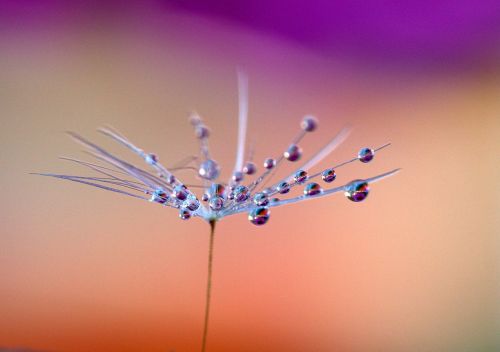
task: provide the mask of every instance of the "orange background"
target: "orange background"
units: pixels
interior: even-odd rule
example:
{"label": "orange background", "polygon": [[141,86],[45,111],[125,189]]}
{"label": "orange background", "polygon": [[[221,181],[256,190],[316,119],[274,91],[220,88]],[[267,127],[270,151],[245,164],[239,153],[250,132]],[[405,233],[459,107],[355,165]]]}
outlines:
{"label": "orange background", "polygon": [[321,165],[325,167],[353,156],[360,147],[394,143],[367,166],[357,163],[339,170],[338,182],[367,177],[401,166],[401,174],[373,185],[369,198],[361,204],[350,203],[341,195],[275,209],[267,226],[253,227],[243,214],[225,219],[217,224],[209,351],[495,351],[495,325],[498,314],[499,155],[500,125],[500,66],[496,65],[451,73],[429,72],[419,73],[322,56],[297,44],[231,24],[181,13],[160,14],[136,12],[108,21],[87,18],[77,22],[61,21],[28,30],[4,29],[0,37],[0,168],[0,346],[19,346],[52,351],[197,351],[201,341],[209,225],[198,219],[180,222],[175,211],[72,183],[32,176],[28,172],[56,172],[86,175],[86,170],[56,159],[58,155],[84,157],[63,131],[74,130],[127,157],[127,152],[93,131],[105,123],[116,127],[145,150],[156,152],[168,166],[198,150],[186,113],[196,108],[211,128],[210,148],[228,176],[235,158],[237,97],[236,67],[243,67],[250,79],[250,112],[249,141],[255,141],[257,160],[280,153],[297,132],[302,115],[312,113],[319,117],[321,128],[302,143],[306,153],[316,150],[348,122],[355,128],[348,141]]}

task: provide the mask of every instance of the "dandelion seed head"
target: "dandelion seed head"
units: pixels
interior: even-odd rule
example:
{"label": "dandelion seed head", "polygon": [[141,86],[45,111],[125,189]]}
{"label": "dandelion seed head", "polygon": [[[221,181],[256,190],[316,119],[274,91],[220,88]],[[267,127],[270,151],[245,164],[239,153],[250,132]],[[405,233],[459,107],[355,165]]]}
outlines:
{"label": "dandelion seed head", "polygon": [[[239,74],[239,106],[236,157],[235,163],[227,183],[220,180],[221,168],[217,162],[210,154],[208,142],[211,132],[198,113],[193,113],[188,117],[200,146],[199,155],[186,158],[171,167],[163,166],[156,154],[145,152],[127,139],[124,135],[109,127],[98,129],[102,133],[144,160],[144,166],[134,165],[110,153],[104,149],[73,132],[69,132],[70,136],[86,147],[89,153],[101,163],[92,163],[69,158],[62,158],[88,168],[95,172],[98,176],[75,176],[55,174],[39,174],[84,184],[159,204],[165,207],[178,209],[179,217],[185,221],[193,217],[199,217],[209,222],[240,213],[247,213],[251,224],[262,225],[269,221],[271,207],[281,206],[343,192],[347,198],[354,202],[359,202],[365,200],[370,190],[369,184],[383,179],[398,173],[397,169],[362,180],[360,179],[332,188],[325,185],[324,189],[315,181],[320,178],[328,185],[337,178],[338,169],[359,160],[363,163],[372,161],[375,153],[389,146],[390,142],[377,148],[362,148],[357,156],[320,171],[314,170],[315,166],[334,151],[347,137],[350,129],[344,128],[318,151],[303,162],[293,172],[271,184],[269,182],[282,165],[299,162],[306,155],[299,145],[306,136],[318,128],[318,119],[308,114],[301,121],[299,131],[283,151],[269,150],[275,157],[271,156],[264,160],[263,169],[260,174],[253,160],[253,146],[245,156],[245,144],[248,108],[246,78]],[[202,184],[184,184],[179,174],[185,171],[193,171]],[[290,196],[292,189],[305,184],[302,195]],[[200,200],[196,195],[196,191],[201,188]],[[278,198],[274,196],[282,194],[283,198]]]}

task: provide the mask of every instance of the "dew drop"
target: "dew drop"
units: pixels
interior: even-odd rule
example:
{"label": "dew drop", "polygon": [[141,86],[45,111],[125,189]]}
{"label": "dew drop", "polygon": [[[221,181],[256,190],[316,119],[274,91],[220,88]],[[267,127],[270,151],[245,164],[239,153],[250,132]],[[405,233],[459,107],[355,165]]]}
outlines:
{"label": "dew drop", "polygon": [[306,171],[302,170],[300,170],[296,172],[294,176],[294,181],[299,184],[304,183],[307,179],[308,176]]}
{"label": "dew drop", "polygon": [[374,151],[373,149],[369,148],[364,148],[360,150],[358,154],[358,158],[361,162],[366,163],[370,162],[374,157],[375,152]]}
{"label": "dew drop", "polygon": [[244,165],[243,170],[243,172],[248,175],[252,175],[253,174],[257,171],[256,166],[253,162],[248,162]]}
{"label": "dew drop", "polygon": [[270,216],[270,212],[269,208],[265,207],[256,207],[249,212],[248,217],[249,221],[253,224],[256,225],[263,225],[268,221]]}
{"label": "dew drop", "polygon": [[267,205],[269,201],[267,196],[266,194],[261,192],[256,194],[255,195],[253,199],[254,203],[259,206],[263,206]]}
{"label": "dew drop", "polygon": [[285,194],[289,192],[290,190],[290,186],[287,182],[283,181],[284,182],[281,182],[277,185],[276,190],[281,194]]}
{"label": "dew drop", "polygon": [[239,182],[243,180],[243,173],[239,171],[235,171],[232,176],[232,180],[235,182]]}
{"label": "dew drop", "polygon": [[156,165],[159,159],[156,154],[150,153],[146,155],[145,160],[148,164],[152,165]]}
{"label": "dew drop", "polygon": [[313,182],[308,184],[307,184],[304,189],[304,195],[309,196],[310,196],[316,195],[322,192],[321,186],[318,184]]}
{"label": "dew drop", "polygon": [[219,175],[220,170],[219,165],[215,161],[211,159],[206,159],[200,166],[198,172],[200,176],[201,177],[207,180],[212,180],[216,179]]}
{"label": "dew drop", "polygon": [[215,211],[221,210],[224,204],[224,200],[222,197],[216,196],[215,197],[211,197],[209,203],[210,208]]}
{"label": "dew drop", "polygon": [[336,178],[336,174],[334,170],[335,169],[330,168],[325,170],[322,173],[322,177],[323,181],[329,183],[335,180]]}
{"label": "dew drop", "polygon": [[200,124],[195,127],[195,134],[198,139],[203,139],[208,138],[210,133],[208,128],[205,126]]}
{"label": "dew drop", "polygon": [[354,180],[345,186],[345,191],[344,193],[347,198],[352,201],[357,202],[363,201],[368,196],[369,192],[369,183],[364,180]]}
{"label": "dew drop", "polygon": [[235,201],[239,203],[239,202],[243,202],[247,200],[249,198],[250,194],[250,193],[247,187],[242,185],[239,186],[235,188],[234,195]]}
{"label": "dew drop", "polygon": [[185,209],[180,209],[179,213],[179,217],[183,220],[187,220],[191,218],[191,212],[189,210]]}
{"label": "dew drop", "polygon": [[183,203],[182,207],[192,211],[196,211],[199,208],[200,204],[199,202],[193,194],[189,194],[187,198]]}
{"label": "dew drop", "polygon": [[264,161],[264,165],[263,163],[265,169],[269,169],[268,170],[273,168],[274,167],[276,163],[275,159],[269,158],[268,158]]}
{"label": "dew drop", "polygon": [[286,159],[293,162],[299,160],[301,157],[302,153],[302,149],[298,146],[295,144],[293,144],[288,147],[288,148],[283,154]]}
{"label": "dew drop", "polygon": [[156,202],[161,204],[165,204],[168,200],[169,197],[168,196],[162,189],[158,189],[153,192],[153,193],[150,200],[152,202]]}
{"label": "dew drop", "polygon": [[176,186],[175,186],[172,193],[173,197],[177,198],[179,200],[184,200],[187,198],[188,192],[185,186],[183,185],[178,185]]}
{"label": "dew drop", "polygon": [[223,197],[225,192],[225,187],[224,185],[215,183],[210,186],[209,193],[209,198],[216,197]]}
{"label": "dew drop", "polygon": [[304,131],[309,132],[310,132],[314,131],[317,127],[317,120],[314,116],[308,115],[304,117],[301,123],[301,127]]}

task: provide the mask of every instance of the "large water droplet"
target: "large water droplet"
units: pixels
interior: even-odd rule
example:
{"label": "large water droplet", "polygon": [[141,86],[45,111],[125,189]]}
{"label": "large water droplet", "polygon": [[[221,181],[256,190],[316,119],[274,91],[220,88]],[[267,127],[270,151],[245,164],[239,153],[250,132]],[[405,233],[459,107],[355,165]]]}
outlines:
{"label": "large water droplet", "polygon": [[293,162],[299,160],[302,154],[302,149],[298,146],[295,144],[293,144],[288,147],[288,148],[284,153],[284,157],[288,160]]}
{"label": "large water droplet", "polygon": [[312,182],[312,183],[307,184],[304,189],[304,195],[309,196],[317,195],[317,194],[321,193],[322,190],[320,185],[316,183]]}
{"label": "large water droplet", "polygon": [[232,176],[232,180],[235,182],[239,182],[243,180],[243,173],[239,171],[235,171]]}
{"label": "large water droplet", "polygon": [[370,148],[364,148],[360,150],[358,154],[358,158],[361,162],[365,163],[369,162],[374,158],[374,154],[375,154],[374,150]]}
{"label": "large water droplet", "polygon": [[264,206],[268,204],[269,200],[268,201],[268,196],[264,193],[256,193],[253,199],[254,203],[259,206]]}
{"label": "large water droplet", "polygon": [[165,204],[168,200],[169,198],[166,192],[165,193],[162,189],[158,189],[153,192],[153,193],[150,200],[152,202],[156,202],[161,204]]}
{"label": "large water droplet", "polygon": [[241,202],[245,201],[249,198],[250,194],[250,193],[247,187],[242,185],[241,185],[237,187],[236,188],[234,192],[234,197],[236,202]]}
{"label": "large water droplet", "polygon": [[209,203],[210,208],[215,211],[221,210],[224,204],[224,200],[222,197],[216,196],[215,197],[211,197]]}
{"label": "large water droplet", "polygon": [[252,162],[247,162],[243,168],[243,172],[248,175],[250,175],[254,174],[257,170],[256,165]]}
{"label": "large water droplet", "polygon": [[221,184],[213,183],[215,184],[211,184],[209,191],[209,198],[216,197],[224,197],[225,190],[225,186]]}
{"label": "large water droplet", "polygon": [[270,211],[269,208],[265,207],[257,207],[253,209],[252,209],[248,215],[248,218],[251,223],[255,225],[262,225],[266,223],[269,219],[270,215]]}
{"label": "large water droplet", "polygon": [[329,168],[331,169],[327,169],[322,172],[322,178],[325,182],[329,183],[335,180],[336,178],[336,174],[334,170],[334,169]]}
{"label": "large water droplet", "polygon": [[207,159],[201,164],[199,169],[198,172],[201,177],[207,180],[212,180],[216,179],[219,175],[220,170],[219,165],[215,161],[211,159]]}
{"label": "large water droplet", "polygon": [[369,187],[369,183],[364,180],[354,180],[345,186],[345,190],[344,193],[346,197],[352,201],[357,202],[363,201],[368,195],[370,190]]}
{"label": "large water droplet", "polygon": [[306,181],[308,176],[306,171],[302,170],[300,170],[296,172],[294,176],[294,181],[299,184],[300,184]]}
{"label": "large water droplet", "polygon": [[184,200],[187,198],[188,192],[185,186],[183,185],[178,185],[176,186],[175,186],[172,193],[173,197],[177,198],[179,200]]}
{"label": "large water droplet", "polygon": [[186,200],[183,202],[182,207],[190,210],[193,211],[197,210],[199,208],[200,204],[199,202],[193,194],[189,194]]}
{"label": "large water droplet", "polygon": [[285,194],[289,192],[290,190],[290,186],[287,182],[283,181],[284,182],[281,182],[277,185],[276,190],[281,194]]}

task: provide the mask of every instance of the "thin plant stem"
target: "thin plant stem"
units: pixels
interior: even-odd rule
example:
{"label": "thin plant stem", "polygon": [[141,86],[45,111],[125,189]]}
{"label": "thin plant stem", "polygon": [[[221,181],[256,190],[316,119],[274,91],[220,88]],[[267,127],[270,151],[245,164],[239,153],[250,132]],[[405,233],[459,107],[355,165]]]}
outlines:
{"label": "thin plant stem", "polygon": [[211,227],[210,234],[209,244],[208,263],[208,270],[206,291],[205,306],[204,330],[203,332],[202,347],[201,351],[205,352],[206,348],[206,344],[207,338],[209,317],[210,307],[211,291],[212,281],[212,274],[213,252],[215,229],[216,220],[210,220],[210,229]]}

